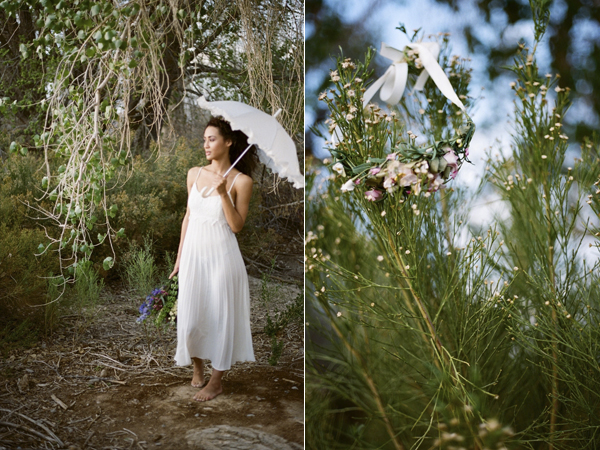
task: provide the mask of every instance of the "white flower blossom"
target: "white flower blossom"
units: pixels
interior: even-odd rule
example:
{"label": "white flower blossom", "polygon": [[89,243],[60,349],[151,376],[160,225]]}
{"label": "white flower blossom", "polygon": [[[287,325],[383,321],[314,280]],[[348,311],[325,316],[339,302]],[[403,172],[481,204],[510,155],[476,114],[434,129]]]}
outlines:
{"label": "white flower blossom", "polygon": [[332,166],[332,169],[341,175],[346,176],[345,171],[343,165],[339,162]]}
{"label": "white flower blossom", "polygon": [[343,186],[342,184],[341,191],[344,192],[348,192],[354,190],[355,186],[354,181],[352,180],[347,181]]}

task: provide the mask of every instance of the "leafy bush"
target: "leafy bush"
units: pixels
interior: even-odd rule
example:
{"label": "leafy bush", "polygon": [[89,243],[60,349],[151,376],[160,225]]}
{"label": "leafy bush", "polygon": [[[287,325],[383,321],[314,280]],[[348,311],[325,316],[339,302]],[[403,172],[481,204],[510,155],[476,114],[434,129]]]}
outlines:
{"label": "leafy bush", "polygon": [[134,243],[131,244],[130,251],[125,255],[124,260],[125,275],[128,285],[135,291],[138,296],[145,296],[152,291],[155,284],[158,272],[153,253],[153,247],[152,242],[149,238],[145,238],[143,248]]}
{"label": "leafy bush", "polygon": [[50,253],[38,257],[34,256],[40,243],[44,238],[44,232],[40,229],[13,229],[4,224],[0,224],[0,305],[3,310],[14,312],[21,311],[17,316],[30,315],[29,306],[45,302],[46,284],[45,278],[52,272],[57,270],[57,262]]}
{"label": "leafy bush", "polygon": [[78,304],[82,306],[85,305],[94,306],[98,303],[100,294],[104,286],[104,280],[100,278],[91,261],[87,261],[78,265],[76,271],[75,282],[74,289]]}

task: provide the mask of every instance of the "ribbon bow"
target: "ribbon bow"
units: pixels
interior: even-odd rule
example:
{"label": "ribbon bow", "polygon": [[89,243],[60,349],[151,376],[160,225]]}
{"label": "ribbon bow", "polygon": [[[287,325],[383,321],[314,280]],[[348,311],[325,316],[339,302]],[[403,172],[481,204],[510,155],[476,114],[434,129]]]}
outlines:
{"label": "ribbon bow", "polygon": [[[408,65],[403,52],[382,42],[380,54],[394,62],[383,75],[365,92],[363,106],[365,107],[380,88],[380,99],[389,104],[399,103],[405,89],[408,75]],[[445,96],[462,110],[465,111],[465,107],[456,94],[451,84],[437,60],[440,50],[439,44],[434,42],[426,43],[413,43],[406,45],[417,53],[421,62],[423,69],[414,86],[414,90],[422,90],[427,80],[430,76],[439,89]]]}
{"label": "ribbon bow", "polygon": [[[381,100],[389,104],[399,103],[405,89],[408,76],[408,65],[404,52],[390,46],[382,42],[380,54],[393,61],[392,65],[387,69],[383,76],[374,82],[364,93],[363,107],[364,109],[379,89]],[[414,90],[422,90],[429,76],[433,80],[440,91],[452,102],[462,110],[466,112],[463,104],[456,94],[449,80],[437,61],[441,46],[436,42],[428,42],[426,43],[413,43],[406,45],[417,53],[421,62],[423,69],[416,81]],[[333,143],[341,142],[344,138],[336,125],[331,134]]]}

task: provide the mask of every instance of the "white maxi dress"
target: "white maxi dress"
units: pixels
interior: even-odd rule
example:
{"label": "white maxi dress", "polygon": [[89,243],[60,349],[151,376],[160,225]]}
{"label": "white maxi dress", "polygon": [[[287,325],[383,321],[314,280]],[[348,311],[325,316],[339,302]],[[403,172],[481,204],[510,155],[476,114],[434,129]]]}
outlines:
{"label": "white maxi dress", "polygon": [[[250,301],[248,277],[235,235],[227,223],[222,207],[222,200],[218,194],[204,198],[198,190],[197,181],[201,168],[188,197],[190,216],[180,259],[177,322],[177,348],[175,357],[176,365],[180,366],[192,364],[192,357],[210,360],[213,368],[220,371],[229,370],[232,364],[239,361],[255,361],[250,328]],[[234,179],[227,193],[233,204],[230,192],[239,174]]]}

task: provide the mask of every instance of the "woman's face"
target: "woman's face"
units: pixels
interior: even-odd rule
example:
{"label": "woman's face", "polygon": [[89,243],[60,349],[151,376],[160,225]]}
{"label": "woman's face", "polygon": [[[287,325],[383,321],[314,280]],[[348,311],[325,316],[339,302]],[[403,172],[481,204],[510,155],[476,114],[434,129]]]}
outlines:
{"label": "woman's face", "polygon": [[219,129],[213,126],[209,126],[205,129],[204,136],[204,147],[206,154],[207,161],[215,160],[219,160],[229,155],[229,148],[231,145],[231,140],[225,140],[221,134]]}

